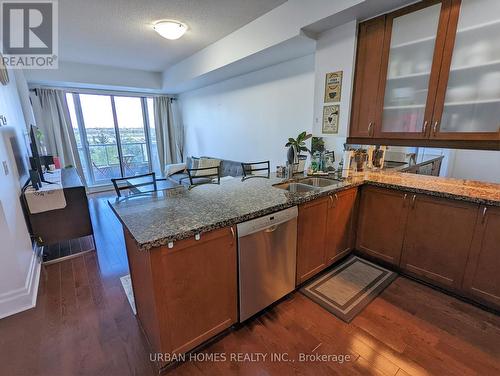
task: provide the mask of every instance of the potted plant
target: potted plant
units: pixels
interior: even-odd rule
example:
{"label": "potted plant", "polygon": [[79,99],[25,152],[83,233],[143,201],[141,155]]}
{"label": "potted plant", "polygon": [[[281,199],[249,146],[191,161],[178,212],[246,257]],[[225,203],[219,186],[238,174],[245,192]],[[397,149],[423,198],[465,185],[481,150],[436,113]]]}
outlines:
{"label": "potted plant", "polygon": [[[305,160],[308,159],[306,155],[299,154],[304,151],[311,153],[305,142],[312,137],[312,134],[308,134],[304,131],[298,135],[296,139],[292,138],[289,138],[287,144],[286,142],[285,147],[288,147],[287,157],[288,163],[296,165],[301,163],[305,164]],[[301,170],[300,168],[297,170]]]}

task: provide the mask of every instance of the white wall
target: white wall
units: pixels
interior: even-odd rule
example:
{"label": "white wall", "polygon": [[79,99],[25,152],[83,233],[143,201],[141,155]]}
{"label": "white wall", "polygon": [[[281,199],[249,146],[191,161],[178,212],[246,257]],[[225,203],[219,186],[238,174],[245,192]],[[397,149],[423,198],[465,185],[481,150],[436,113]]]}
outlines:
{"label": "white wall", "polygon": [[[318,39],[316,44],[315,67],[314,110],[314,118],[313,135],[324,137],[325,141],[325,145],[328,150],[334,150],[337,161],[339,161],[348,132],[350,113],[350,108],[352,91],[353,73],[355,61],[356,39],[357,22],[353,21],[346,24],[327,31],[321,34]],[[322,133],[322,123],[323,109],[324,105],[336,104],[338,103],[324,103],[325,77],[326,73],[332,72],[343,71],[342,89],[340,105],[339,122],[339,131],[337,135],[326,135]]]}
{"label": "white wall", "polygon": [[228,159],[242,161],[270,160],[273,170],[277,164],[284,164],[286,157],[286,150],[284,146],[288,137],[295,137],[303,130],[312,132],[314,77],[314,55],[309,55],[224,81],[204,88],[182,94],[179,98],[181,114],[186,131],[187,155],[208,155]]}
{"label": "white wall", "polygon": [[[25,138],[25,120],[17,86],[23,89],[22,99],[27,97],[27,85],[21,72],[14,73],[10,71],[10,83],[6,86],[0,86],[0,113],[8,119],[8,126],[0,126],[0,318],[35,306],[40,266],[32,250],[29,236],[19,201],[21,184],[11,146],[11,138],[15,137],[22,151],[27,154]],[[7,164],[8,172],[4,172],[3,162]],[[30,108],[25,104],[25,109]]]}
{"label": "white wall", "polygon": [[455,178],[464,179],[485,181],[489,182],[500,183],[500,151],[461,150],[454,150],[450,156],[450,162],[447,176]]}

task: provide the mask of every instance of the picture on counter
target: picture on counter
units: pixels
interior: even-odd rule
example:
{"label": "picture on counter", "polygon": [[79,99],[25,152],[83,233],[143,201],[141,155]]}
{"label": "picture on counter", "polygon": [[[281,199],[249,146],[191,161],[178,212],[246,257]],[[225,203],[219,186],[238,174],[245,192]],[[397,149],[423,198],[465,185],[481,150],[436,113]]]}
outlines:
{"label": "picture on counter", "polygon": [[334,102],[340,102],[341,98],[342,79],[343,71],[336,71],[338,72],[327,73],[325,80],[325,96],[324,101],[325,103]]}
{"label": "picture on counter", "polygon": [[330,105],[328,106],[324,106],[323,110],[323,114],[322,133],[327,134],[338,134],[339,110],[339,105]]}

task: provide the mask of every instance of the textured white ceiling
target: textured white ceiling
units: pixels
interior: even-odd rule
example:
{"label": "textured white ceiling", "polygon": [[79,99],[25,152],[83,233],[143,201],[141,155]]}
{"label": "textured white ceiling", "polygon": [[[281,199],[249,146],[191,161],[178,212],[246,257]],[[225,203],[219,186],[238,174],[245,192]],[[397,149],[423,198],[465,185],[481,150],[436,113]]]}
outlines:
{"label": "textured white ceiling", "polygon": [[[227,35],[285,2],[285,0],[73,0],[59,0],[59,57],[61,61],[68,61],[156,71],[161,71]],[[151,27],[153,22],[161,19],[176,19],[189,25],[189,31],[180,39],[173,42],[159,36]]]}

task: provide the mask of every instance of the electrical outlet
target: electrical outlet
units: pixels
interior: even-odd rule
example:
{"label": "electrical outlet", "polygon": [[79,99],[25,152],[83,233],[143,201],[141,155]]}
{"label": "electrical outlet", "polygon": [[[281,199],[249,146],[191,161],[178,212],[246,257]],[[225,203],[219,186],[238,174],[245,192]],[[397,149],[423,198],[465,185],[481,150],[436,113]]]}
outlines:
{"label": "electrical outlet", "polygon": [[5,175],[7,176],[9,174],[9,170],[8,165],[6,161],[3,161],[2,163]]}

